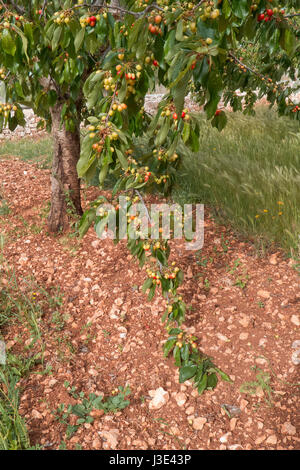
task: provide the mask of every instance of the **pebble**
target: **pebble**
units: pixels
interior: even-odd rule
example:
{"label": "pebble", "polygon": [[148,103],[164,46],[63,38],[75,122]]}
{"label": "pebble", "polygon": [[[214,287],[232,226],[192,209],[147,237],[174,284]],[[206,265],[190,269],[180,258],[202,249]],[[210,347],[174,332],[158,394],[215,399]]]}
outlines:
{"label": "pebble", "polygon": [[166,391],[161,387],[157,388],[159,389],[148,391],[149,395],[154,398],[149,402],[149,409],[151,410],[155,410],[159,409],[167,403],[169,399],[169,393]]}
{"label": "pebble", "polygon": [[33,409],[31,414],[33,419],[43,419],[43,418],[42,414],[38,411],[39,410]]}
{"label": "pebble", "polygon": [[175,395],[175,399],[177,403],[178,406],[181,407],[186,403],[187,397],[183,392],[180,392]]}
{"label": "pebble", "polygon": [[193,428],[196,430],[202,430],[204,426],[207,421],[208,420],[204,417],[199,417],[195,419],[193,423]]}
{"label": "pebble", "polygon": [[277,439],[276,435],[273,435],[269,436],[266,442],[266,444],[275,445],[277,444]]}
{"label": "pebble", "polygon": [[285,422],[282,426],[282,433],[291,435],[295,435],[296,433],[296,427],[294,426],[289,422]]}
{"label": "pebble", "polygon": [[244,411],[247,406],[248,406],[249,402],[247,400],[243,399],[241,399],[240,403],[240,407],[241,411]]}
{"label": "pebble", "polygon": [[233,431],[235,429],[237,421],[237,418],[231,418],[230,421],[230,430]]}
{"label": "pebble", "polygon": [[255,444],[257,445],[260,445],[264,440],[265,442],[266,436],[264,435],[259,437],[255,440]]}
{"label": "pebble", "polygon": [[217,335],[216,335],[219,340],[226,342],[230,342],[230,338],[229,340],[225,335],[220,334],[222,333],[217,333]]}
{"label": "pebble", "polygon": [[258,296],[266,299],[270,298],[271,295],[270,292],[263,290],[259,290],[257,293]]}
{"label": "pebble", "polygon": [[228,439],[231,435],[231,433],[229,432],[225,434],[219,439],[222,444],[223,442],[223,444],[228,442]]}
{"label": "pebble", "polygon": [[298,315],[292,315],[291,320],[292,323],[297,326],[300,326],[300,319]]}
{"label": "pebble", "polygon": [[241,333],[239,337],[240,340],[247,340],[249,335],[248,333]]}
{"label": "pebble", "polygon": [[115,450],[118,444],[119,434],[119,430],[117,429],[112,429],[110,430],[105,430],[99,431],[99,435],[102,437],[105,442],[103,444],[103,448],[106,450],[112,449]]}

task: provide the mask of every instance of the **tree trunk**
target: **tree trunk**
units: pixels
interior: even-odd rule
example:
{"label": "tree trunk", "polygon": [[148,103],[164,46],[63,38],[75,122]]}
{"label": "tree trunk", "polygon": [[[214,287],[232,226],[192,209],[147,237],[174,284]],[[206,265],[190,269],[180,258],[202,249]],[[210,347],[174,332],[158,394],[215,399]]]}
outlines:
{"label": "tree trunk", "polygon": [[76,167],[80,154],[80,135],[79,124],[74,132],[66,131],[65,126],[60,124],[61,120],[61,116],[62,104],[58,104],[51,109],[52,123],[52,132],[54,143],[54,150],[51,179],[51,208],[48,220],[48,227],[51,232],[56,232],[65,230],[68,226],[68,209],[74,210],[78,215],[82,215],[80,188],[80,181],[78,177]]}

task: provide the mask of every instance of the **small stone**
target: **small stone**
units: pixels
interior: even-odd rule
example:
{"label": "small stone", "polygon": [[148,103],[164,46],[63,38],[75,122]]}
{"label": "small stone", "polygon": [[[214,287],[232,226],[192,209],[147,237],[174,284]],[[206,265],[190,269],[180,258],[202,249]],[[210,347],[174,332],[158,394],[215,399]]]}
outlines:
{"label": "small stone", "polygon": [[193,423],[193,428],[196,430],[202,430],[204,426],[207,421],[207,419],[203,417],[199,417],[195,419]]}
{"label": "small stone", "polygon": [[43,418],[42,414],[38,411],[39,410],[33,409],[31,415],[32,413],[32,418],[35,419],[43,419]]}
{"label": "small stone", "polygon": [[255,441],[256,446],[257,445],[260,445],[264,440],[265,442],[266,436],[263,435],[263,436],[258,437]]}
{"label": "small stone", "polygon": [[278,263],[277,257],[278,253],[275,253],[271,255],[269,259],[269,263],[272,265],[277,265]]}
{"label": "small stone", "polygon": [[243,450],[243,447],[239,444],[235,444],[228,447],[229,450],[239,450],[239,449]]}
{"label": "small stone", "polygon": [[239,319],[239,323],[245,328],[247,328],[248,327],[250,322],[250,318],[244,315],[245,316],[241,316],[243,317]]}
{"label": "small stone", "polygon": [[248,333],[241,333],[239,337],[240,340],[247,340],[249,335]]}
{"label": "small stone", "polygon": [[235,429],[237,421],[237,418],[231,418],[230,421],[230,430],[233,431]]}
{"label": "small stone", "polygon": [[90,417],[91,416],[94,418],[98,418],[104,415],[104,410],[101,409],[97,410],[99,409],[94,409],[96,410],[92,410],[90,413]]}
{"label": "small stone", "polygon": [[[149,409],[151,410],[155,410],[159,409],[167,403],[169,399],[169,393],[166,391],[161,387],[155,390],[156,391],[150,391],[148,392],[151,397],[153,395],[153,399],[149,402]],[[151,396],[151,392],[152,392],[152,394]]]}
{"label": "small stone", "polygon": [[243,399],[241,399],[240,403],[240,407],[241,411],[244,411],[247,406],[248,406],[249,402],[247,400]]}
{"label": "small stone", "polygon": [[300,326],[300,320],[298,315],[292,315],[291,320],[292,323],[297,326]]}
{"label": "small stone", "polygon": [[187,398],[185,394],[181,392],[180,392],[175,395],[175,399],[177,403],[178,406],[181,407],[186,403]]}
{"label": "small stone", "polygon": [[222,333],[217,333],[217,335],[216,335],[219,340],[226,342],[230,342],[230,338],[229,340],[225,335],[220,334]]}
{"label": "small stone", "polygon": [[115,450],[118,444],[119,434],[119,430],[117,429],[110,429],[112,430],[107,430],[99,431],[99,433],[102,437],[105,442],[104,441],[103,448],[106,450],[112,449]]}
{"label": "small stone", "polygon": [[223,442],[223,444],[228,442],[228,439],[231,435],[231,433],[229,432],[225,434],[219,439],[222,444]]}
{"label": "small stone", "polygon": [[269,436],[266,442],[266,444],[275,445],[277,444],[277,439],[276,435],[273,435]]}
{"label": "small stone", "polygon": [[218,292],[218,288],[214,287],[213,286],[210,290],[210,292],[212,295],[216,295]]}
{"label": "small stone", "polygon": [[193,274],[191,266],[189,266],[186,273],[186,277],[189,279],[192,279],[193,278]]}
{"label": "small stone", "polygon": [[260,358],[256,358],[256,363],[260,365],[265,365],[267,363],[266,359],[262,358],[258,357]]}
{"label": "small stone", "polygon": [[294,352],[293,351],[292,358],[292,363],[295,365],[299,365],[300,363],[300,347],[299,349]]}
{"label": "small stone", "polygon": [[285,422],[282,426],[282,433],[291,435],[295,435],[296,433],[296,427],[294,426],[289,422]]}
{"label": "small stone", "polygon": [[194,412],[195,410],[193,406],[189,406],[186,410],[187,411],[185,411],[187,415],[191,415],[195,413]]}
{"label": "small stone", "polygon": [[271,295],[270,292],[263,290],[259,290],[257,293],[258,296],[266,299],[269,299]]}

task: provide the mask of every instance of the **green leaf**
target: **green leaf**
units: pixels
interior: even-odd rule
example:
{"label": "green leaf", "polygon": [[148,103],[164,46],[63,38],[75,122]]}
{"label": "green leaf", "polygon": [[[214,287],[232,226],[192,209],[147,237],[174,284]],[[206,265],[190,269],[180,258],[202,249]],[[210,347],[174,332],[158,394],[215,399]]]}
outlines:
{"label": "green leaf", "polygon": [[75,50],[77,53],[81,47],[84,40],[85,34],[85,28],[82,28],[76,35],[74,42]]}
{"label": "green leaf", "polygon": [[1,39],[1,45],[4,51],[8,54],[12,56],[14,56],[16,52],[16,44],[9,31],[9,30],[4,28],[2,32]]}
{"label": "green leaf", "polygon": [[175,346],[174,350],[173,351],[173,356],[175,360],[175,364],[177,367],[181,367],[181,348],[180,350],[179,346]]}
{"label": "green leaf", "polygon": [[82,238],[88,230],[91,225],[94,221],[96,217],[96,210],[93,208],[85,212],[82,217],[79,225],[78,230],[80,238]]}
{"label": "green leaf", "polygon": [[194,377],[197,371],[197,365],[193,364],[191,365],[186,365],[181,367],[180,370],[179,378],[179,382],[182,383],[191,378]]}
{"label": "green leaf", "polygon": [[214,389],[216,387],[218,380],[217,375],[214,373],[212,373],[208,375],[207,382],[207,388]]}
{"label": "green leaf", "polygon": [[169,338],[164,345],[163,349],[164,353],[165,358],[166,357],[168,356],[170,352],[173,348],[177,340],[176,338]]}
{"label": "green leaf", "polygon": [[116,153],[122,167],[122,168],[126,170],[128,167],[128,161],[126,157],[124,156],[123,152],[118,149],[116,149]]}
{"label": "green leaf", "polygon": [[237,17],[243,19],[244,19],[248,16],[250,12],[248,4],[248,0],[232,0],[232,10]]}
{"label": "green leaf", "polygon": [[147,278],[142,287],[142,291],[144,294],[147,290],[148,289],[152,286],[153,282],[154,281],[150,278]]}
{"label": "green leaf", "polygon": [[148,301],[151,301],[153,298],[155,294],[156,286],[157,285],[152,285],[152,287],[150,289],[148,297]]}
{"label": "green leaf", "polygon": [[220,369],[216,367],[214,367],[214,368],[219,375],[220,375],[221,379],[227,382],[232,383],[233,383],[233,382],[229,376],[224,372]]}
{"label": "green leaf", "polygon": [[184,143],[186,143],[189,138],[190,134],[190,126],[188,122],[186,122],[185,121],[183,130],[182,134],[182,138]]}
{"label": "green leaf", "polygon": [[296,44],[296,39],[294,33],[289,29],[284,29],[281,36],[280,41],[280,43],[282,47],[287,53],[288,55],[292,55],[292,54],[294,51]]}
{"label": "green leaf", "polygon": [[166,118],[157,135],[155,140],[155,144],[156,146],[160,146],[166,139],[170,128],[170,119]]}
{"label": "green leaf", "polygon": [[63,32],[63,28],[60,26],[58,26],[54,31],[54,32],[51,44],[52,48],[52,50],[55,50],[57,47],[61,38],[62,32]]}
{"label": "green leaf", "polygon": [[207,378],[208,380],[207,374],[204,374],[202,378],[198,383],[197,387],[199,395],[201,395],[207,387]]}
{"label": "green leaf", "polygon": [[99,238],[101,238],[103,232],[108,221],[108,216],[106,216],[98,222],[95,228],[95,230]]}
{"label": "green leaf", "polygon": [[215,116],[212,121],[212,126],[217,128],[220,131],[222,131],[225,127],[227,123],[227,117],[224,111],[222,111],[219,115]]}

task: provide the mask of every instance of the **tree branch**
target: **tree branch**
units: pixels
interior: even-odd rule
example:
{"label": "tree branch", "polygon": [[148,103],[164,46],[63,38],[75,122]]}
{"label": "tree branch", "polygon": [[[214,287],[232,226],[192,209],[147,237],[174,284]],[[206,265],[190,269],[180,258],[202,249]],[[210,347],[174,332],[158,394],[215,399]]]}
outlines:
{"label": "tree branch", "polygon": [[20,7],[16,4],[15,3],[15,2],[11,0],[7,0],[6,2],[7,4],[12,6],[19,15],[23,15],[25,13],[25,9],[24,9]]}

